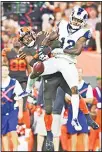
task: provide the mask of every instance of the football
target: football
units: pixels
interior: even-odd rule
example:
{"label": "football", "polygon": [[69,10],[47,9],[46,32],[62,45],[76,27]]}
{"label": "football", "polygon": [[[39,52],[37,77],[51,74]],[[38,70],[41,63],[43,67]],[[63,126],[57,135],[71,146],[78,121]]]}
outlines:
{"label": "football", "polygon": [[34,74],[35,73],[40,74],[44,72],[44,66],[43,62],[39,61],[33,65]]}

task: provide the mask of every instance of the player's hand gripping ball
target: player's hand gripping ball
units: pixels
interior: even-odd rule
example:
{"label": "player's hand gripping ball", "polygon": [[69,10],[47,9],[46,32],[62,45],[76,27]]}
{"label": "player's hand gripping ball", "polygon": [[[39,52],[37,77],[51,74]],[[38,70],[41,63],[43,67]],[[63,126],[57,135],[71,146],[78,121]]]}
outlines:
{"label": "player's hand gripping ball", "polygon": [[42,74],[44,71],[44,66],[43,62],[39,61],[33,65],[33,69],[34,73],[38,74]]}

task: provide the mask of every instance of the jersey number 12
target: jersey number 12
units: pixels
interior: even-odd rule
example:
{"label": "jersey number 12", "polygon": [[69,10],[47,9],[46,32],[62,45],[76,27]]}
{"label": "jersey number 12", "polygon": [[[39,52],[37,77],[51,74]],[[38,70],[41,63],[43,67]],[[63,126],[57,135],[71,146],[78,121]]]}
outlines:
{"label": "jersey number 12", "polygon": [[[69,49],[73,47],[75,45],[75,41],[73,40],[69,40],[67,41],[68,45],[65,49]],[[62,43],[61,41],[61,48],[63,48],[65,40],[65,38],[63,36],[61,39]]]}

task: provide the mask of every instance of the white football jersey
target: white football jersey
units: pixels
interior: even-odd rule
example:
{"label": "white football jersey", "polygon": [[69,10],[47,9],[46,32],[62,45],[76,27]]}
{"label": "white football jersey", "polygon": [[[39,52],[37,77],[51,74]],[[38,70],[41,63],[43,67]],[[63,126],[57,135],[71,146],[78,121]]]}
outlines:
{"label": "white football jersey", "polygon": [[[68,23],[67,21],[63,20],[59,23],[58,29],[59,27],[59,41],[61,42],[63,50],[64,49],[69,49],[74,48],[74,47],[76,43],[81,37],[86,37],[84,38],[89,39],[91,37],[91,33],[90,29],[86,28],[82,28],[78,30],[74,31],[72,32],[74,33],[70,33],[68,29],[69,24]],[[63,57],[68,59],[71,60],[71,61],[76,63],[76,55],[71,55],[63,53],[64,54],[55,55],[58,57]]]}

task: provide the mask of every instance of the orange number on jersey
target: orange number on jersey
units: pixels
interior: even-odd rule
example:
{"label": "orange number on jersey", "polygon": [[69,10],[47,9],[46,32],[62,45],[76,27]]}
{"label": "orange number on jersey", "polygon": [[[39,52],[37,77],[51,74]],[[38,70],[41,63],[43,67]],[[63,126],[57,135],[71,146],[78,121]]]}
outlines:
{"label": "orange number on jersey", "polygon": [[20,59],[19,62],[19,71],[25,71],[26,69],[26,64],[25,60]]}
{"label": "orange number on jersey", "polygon": [[18,60],[16,59],[11,59],[10,62],[10,70],[13,71],[18,71]]}
{"label": "orange number on jersey", "polygon": [[25,60],[19,59],[11,59],[10,62],[10,70],[13,71],[25,71],[26,69],[26,64]]}

